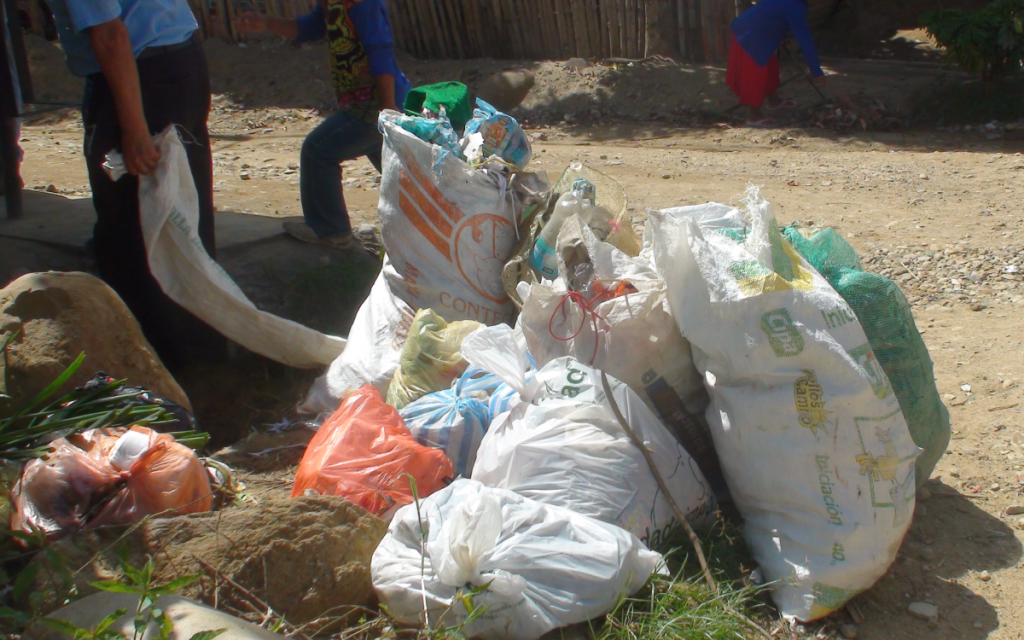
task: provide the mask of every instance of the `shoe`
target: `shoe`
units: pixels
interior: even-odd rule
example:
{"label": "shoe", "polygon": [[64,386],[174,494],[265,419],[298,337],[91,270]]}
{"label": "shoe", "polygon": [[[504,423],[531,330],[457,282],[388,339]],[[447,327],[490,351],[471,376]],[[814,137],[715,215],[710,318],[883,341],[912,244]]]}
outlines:
{"label": "shoe", "polygon": [[382,241],[375,229],[369,225],[362,225],[353,231],[353,235],[366,251],[374,255],[379,256],[383,250]]}
{"label": "shoe", "polygon": [[321,238],[314,232],[304,220],[287,220],[283,222],[283,228],[287,234],[301,241],[309,243],[323,244],[345,250],[353,248],[356,244],[352,233],[334,235]]}

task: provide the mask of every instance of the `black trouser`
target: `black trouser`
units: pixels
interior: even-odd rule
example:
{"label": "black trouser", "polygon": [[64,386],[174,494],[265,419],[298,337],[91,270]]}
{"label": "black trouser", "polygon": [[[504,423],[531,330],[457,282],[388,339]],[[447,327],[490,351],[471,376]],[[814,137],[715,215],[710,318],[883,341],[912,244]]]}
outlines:
{"label": "black trouser", "polygon": [[[97,217],[94,229],[94,248],[100,275],[120,296],[139,322],[147,338],[166,364],[174,366],[193,359],[217,359],[225,353],[226,340],[210,327],[170,299],[162,290],[150,271],[140,224],[137,177],[126,175],[114,183],[100,167],[110,149],[120,149],[122,134],[111,89],[103,73],[88,76],[83,103],[83,117],[85,129],[85,154]],[[151,134],[159,133],[171,124],[177,125],[186,150],[199,201],[199,235],[208,253],[215,258],[215,240],[212,183],[212,161],[207,123],[210,106],[210,86],[207,64],[202,48],[195,45],[137,61],[144,112]]]}

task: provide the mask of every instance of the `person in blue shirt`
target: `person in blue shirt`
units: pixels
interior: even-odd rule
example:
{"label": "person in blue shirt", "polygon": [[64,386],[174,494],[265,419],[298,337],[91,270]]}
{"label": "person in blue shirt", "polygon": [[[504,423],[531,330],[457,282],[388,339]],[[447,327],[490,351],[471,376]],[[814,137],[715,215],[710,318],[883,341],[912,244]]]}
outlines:
{"label": "person in blue shirt", "polygon": [[[139,218],[138,177],[153,172],[162,157],[152,137],[174,123],[186,145],[187,156],[199,201],[199,235],[208,254],[215,255],[211,154],[207,122],[210,105],[210,86],[206,60],[196,34],[198,27],[187,0],[48,0],[70,71],[86,80],[82,109],[85,134],[84,151],[97,219],[92,240],[98,271],[132,311],[152,346],[169,367],[196,360],[219,360],[228,354],[225,338],[174,302],[164,293],[151,273]],[[106,154],[115,149],[121,150],[129,174],[115,182],[101,169]]]}
{"label": "person in blue shirt", "polygon": [[749,124],[764,124],[762,105],[767,100],[771,108],[786,105],[778,97],[776,92],[780,84],[780,72],[777,51],[790,31],[794,34],[815,81],[824,86],[825,81],[809,24],[807,0],[759,0],[756,4],[741,13],[731,24],[732,40],[727,70],[727,83],[739,98],[739,103],[750,107]]}
{"label": "person in blue shirt", "polygon": [[329,46],[330,68],[339,108],[310,133],[303,144],[300,155],[300,190],[304,221],[286,221],[284,230],[300,240],[325,243],[343,249],[353,248],[357,240],[353,233],[343,195],[341,180],[341,162],[366,156],[379,172],[383,139],[376,122],[382,109],[399,110],[411,85],[399,69],[395,57],[390,19],[384,0],[320,0],[312,12],[296,19],[283,19],[250,12],[241,13],[236,21],[239,31],[245,33],[268,31],[301,43],[326,38]]}

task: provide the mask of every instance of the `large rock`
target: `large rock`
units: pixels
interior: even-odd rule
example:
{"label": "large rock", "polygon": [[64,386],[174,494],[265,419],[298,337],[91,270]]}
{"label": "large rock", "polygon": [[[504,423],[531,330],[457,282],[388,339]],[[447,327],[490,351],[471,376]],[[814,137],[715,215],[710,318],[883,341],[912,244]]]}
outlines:
{"label": "large rock", "polygon": [[523,69],[499,72],[487,78],[480,84],[477,95],[500,111],[508,113],[523,102],[535,83],[534,75],[530,71]]}
{"label": "large rock", "polygon": [[[342,605],[373,605],[376,601],[370,577],[370,563],[373,552],[388,529],[386,523],[340,497],[298,498],[264,497],[259,500],[212,513],[154,519],[127,533],[121,526],[84,531],[54,544],[52,548],[72,567],[84,567],[74,578],[81,594],[95,591],[88,583],[117,576],[120,551],[127,548],[131,565],[142,566],[146,555],[153,557],[157,579],[164,582],[178,575],[202,573],[205,569],[199,560],[216,569],[219,576],[230,579],[258,596],[292,623],[304,623]],[[207,602],[214,602],[214,580],[203,580],[186,589],[183,594]],[[231,588],[221,583],[221,593]],[[48,589],[46,584],[37,584],[38,589]]]}
{"label": "large rock", "polygon": [[51,383],[84,351],[86,358],[79,370],[59,391],[63,394],[84,383],[100,370],[118,379],[126,379],[130,385],[148,389],[191,410],[191,406],[185,393],[166,369],[144,336],[136,320],[115,292],[95,276],[78,272],[45,272],[23,275],[0,291],[0,336],[13,331],[21,333],[8,348],[5,358],[0,358],[0,391],[9,395],[11,399],[0,399],[0,417],[10,415]]}
{"label": "large rock", "polygon": [[[172,621],[173,627],[170,638],[184,640],[204,631],[225,630],[216,637],[220,640],[283,640],[284,636],[270,632],[247,621],[176,595],[165,595],[158,598],[154,606],[162,610]],[[134,615],[138,605],[139,595],[103,592],[94,594],[72,603],[48,616],[71,623],[80,628],[92,629],[107,616],[121,609],[129,611],[109,627],[109,631],[118,631],[130,639],[135,634]],[[37,623],[23,636],[23,640],[67,640],[71,637],[49,629]],[[156,622],[150,622],[142,636],[142,640],[155,640],[161,636]]]}

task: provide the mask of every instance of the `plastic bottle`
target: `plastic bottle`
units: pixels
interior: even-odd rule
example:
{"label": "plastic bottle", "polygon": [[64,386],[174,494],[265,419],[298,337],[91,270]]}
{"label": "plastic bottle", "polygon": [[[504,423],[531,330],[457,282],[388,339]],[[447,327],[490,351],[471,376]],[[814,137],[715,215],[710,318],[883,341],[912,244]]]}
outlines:
{"label": "plastic bottle", "polygon": [[585,218],[590,218],[590,209],[594,206],[595,192],[595,186],[586,179],[580,178],[573,182],[571,191],[560,196],[548,221],[543,228],[530,256],[530,266],[545,278],[554,279],[558,274],[558,263],[555,248],[558,234],[564,222],[572,215],[580,215]]}

